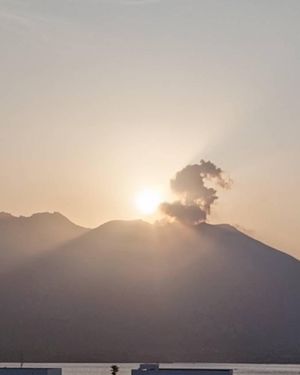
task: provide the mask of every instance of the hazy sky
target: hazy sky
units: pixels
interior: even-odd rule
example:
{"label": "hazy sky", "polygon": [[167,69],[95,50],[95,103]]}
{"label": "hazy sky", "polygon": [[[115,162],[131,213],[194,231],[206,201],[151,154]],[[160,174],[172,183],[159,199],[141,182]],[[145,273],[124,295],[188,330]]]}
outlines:
{"label": "hazy sky", "polygon": [[128,219],[139,217],[133,202],[136,192],[145,187],[159,186],[167,192],[169,179],[186,164],[209,158],[229,173],[234,182],[232,190],[223,192],[213,211],[211,222],[225,222],[237,225],[251,235],[300,258],[300,146],[300,21],[300,0],[251,0],[0,0],[0,42],[1,46],[0,75],[0,211],[26,215],[39,211],[60,211],[78,224],[93,227],[113,218]]}

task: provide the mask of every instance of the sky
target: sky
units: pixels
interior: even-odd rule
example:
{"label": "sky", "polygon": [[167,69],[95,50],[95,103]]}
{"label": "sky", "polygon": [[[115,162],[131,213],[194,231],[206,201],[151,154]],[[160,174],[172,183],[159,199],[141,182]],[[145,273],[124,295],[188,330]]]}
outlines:
{"label": "sky", "polygon": [[160,189],[164,197],[169,197],[169,181],[178,170],[201,159],[210,160],[225,171],[233,181],[231,190],[222,191],[209,219],[213,223],[228,223],[264,242],[300,258],[300,167],[300,103],[300,2],[296,0],[28,0],[0,0],[0,44],[1,48],[0,71],[0,210],[19,215],[30,215],[35,212],[59,211],[78,224],[92,228],[112,219],[133,219],[143,217],[134,204],[135,195],[144,188]]}

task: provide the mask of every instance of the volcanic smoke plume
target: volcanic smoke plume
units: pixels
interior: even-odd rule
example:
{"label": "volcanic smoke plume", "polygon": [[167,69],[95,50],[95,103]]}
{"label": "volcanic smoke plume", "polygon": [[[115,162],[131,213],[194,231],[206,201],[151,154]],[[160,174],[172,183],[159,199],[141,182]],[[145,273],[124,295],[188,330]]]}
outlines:
{"label": "volcanic smoke plume", "polygon": [[[168,216],[186,224],[193,225],[205,221],[210,212],[211,206],[218,197],[216,187],[226,188],[230,188],[230,181],[224,175],[223,171],[210,161],[201,160],[199,164],[189,165],[177,172],[175,178],[170,181],[171,189],[178,197],[177,201],[170,203],[166,202],[162,203],[160,207],[162,212]],[[207,186],[207,183],[211,184],[215,187]]]}

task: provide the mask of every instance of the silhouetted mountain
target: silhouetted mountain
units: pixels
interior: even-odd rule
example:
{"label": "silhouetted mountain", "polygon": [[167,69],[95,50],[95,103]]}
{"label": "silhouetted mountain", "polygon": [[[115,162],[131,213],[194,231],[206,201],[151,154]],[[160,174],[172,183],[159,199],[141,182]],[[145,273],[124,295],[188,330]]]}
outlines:
{"label": "silhouetted mountain", "polygon": [[9,271],[12,268],[30,259],[29,256],[35,256],[73,239],[78,237],[88,230],[76,225],[59,213],[38,213],[28,217],[16,217],[7,213],[2,212],[0,215],[0,273]]}
{"label": "silhouetted mountain", "polygon": [[1,303],[0,322],[0,361],[18,361],[22,355],[25,361],[101,362],[194,361],[223,362],[300,362],[300,262],[286,254],[271,248],[243,234],[231,226],[202,224],[196,227],[188,227],[177,224],[153,225],[140,221],[112,221],[87,232],[83,231],[80,236],[39,255],[0,278],[0,299]]}

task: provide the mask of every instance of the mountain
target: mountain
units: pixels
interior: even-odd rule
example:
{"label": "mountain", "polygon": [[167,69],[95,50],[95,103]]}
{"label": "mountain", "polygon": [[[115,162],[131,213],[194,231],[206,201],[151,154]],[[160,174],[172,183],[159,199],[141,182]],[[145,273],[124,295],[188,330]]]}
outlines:
{"label": "mountain", "polygon": [[88,230],[74,224],[61,214],[56,212],[52,213],[38,213],[28,217],[16,217],[8,213],[0,212],[0,273],[7,272],[12,268],[29,260],[34,256],[41,254],[80,236]]}
{"label": "mountain", "polygon": [[[300,262],[291,256],[262,244],[228,225],[210,225],[205,223],[192,227],[175,224],[149,224],[142,221],[112,221],[92,230],[82,230],[80,234],[51,247],[44,245],[47,251],[39,250],[37,256],[29,256],[9,272],[0,274],[0,361],[18,361],[23,357],[25,361],[42,362],[227,362],[300,363]],[[24,247],[28,246],[24,237]]]}

